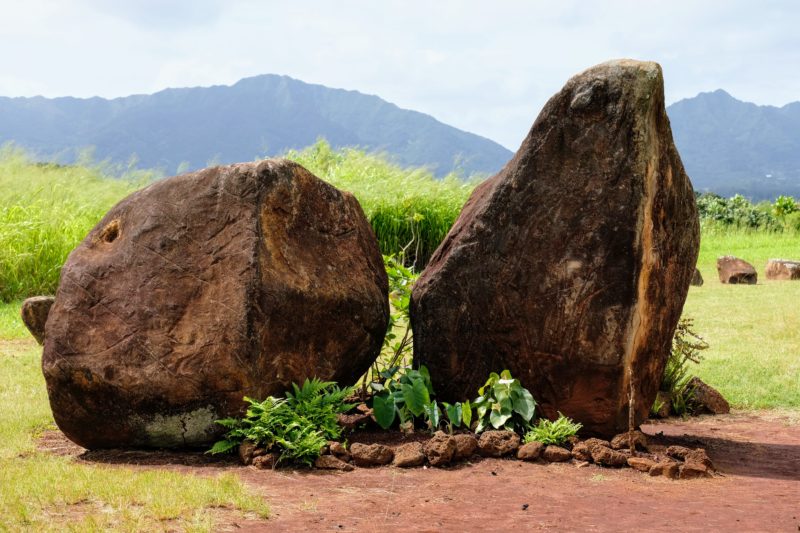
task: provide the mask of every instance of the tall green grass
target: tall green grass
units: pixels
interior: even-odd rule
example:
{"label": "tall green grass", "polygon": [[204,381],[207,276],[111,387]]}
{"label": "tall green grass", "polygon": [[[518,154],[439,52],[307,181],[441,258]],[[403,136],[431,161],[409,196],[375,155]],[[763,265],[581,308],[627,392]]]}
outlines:
{"label": "tall green grass", "polygon": [[456,175],[450,175],[439,181],[426,169],[405,169],[389,161],[387,157],[379,154],[367,154],[356,149],[333,150],[327,142],[320,140],[314,145],[301,151],[288,152],[287,157],[299,163],[321,178],[341,189],[353,193],[359,201],[374,230],[383,254],[396,253],[408,245],[405,256],[409,264],[414,264],[419,269],[425,265],[454,222],[475,185],[475,181],[464,182]]}
{"label": "tall green grass", "polygon": [[115,202],[135,189],[147,177],[143,175],[120,179],[108,179],[100,170],[84,166],[63,166],[48,164],[35,164],[19,149],[6,145],[0,149],[0,274],[0,302],[38,294],[52,294],[57,286],[60,269],[69,253]]}

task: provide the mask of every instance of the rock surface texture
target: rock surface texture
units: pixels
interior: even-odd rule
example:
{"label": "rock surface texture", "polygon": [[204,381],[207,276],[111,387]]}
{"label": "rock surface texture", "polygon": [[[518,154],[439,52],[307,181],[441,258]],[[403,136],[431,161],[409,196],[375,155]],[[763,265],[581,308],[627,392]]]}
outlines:
{"label": "rock surface texture", "polygon": [[717,259],[717,268],[720,281],[725,284],[757,284],[757,273],[754,267],[744,260],[731,256],[725,256]]}
{"label": "rock surface texture", "polygon": [[202,446],[214,440],[220,429],[213,421],[243,412],[243,395],[259,398],[283,393],[291,384],[313,376],[346,384],[354,382],[378,355],[388,321],[387,280],[376,239],[355,198],[328,185],[297,164],[282,159],[218,167],[159,181],[118,203],[70,255],[62,271],[60,285],[47,322],[42,366],[56,424],[70,439],[87,448],[139,446],[150,447]]}
{"label": "rock surface texture", "polygon": [[547,417],[554,418],[558,411],[584,424],[587,432],[611,436],[627,428],[628,393],[635,392],[635,424],[645,420],[655,395],[695,267],[699,243],[699,225],[692,187],[676,150],[665,110],[661,68],[655,63],[621,60],[600,64],[574,77],[547,103],[515,156],[500,173],[479,185],[413,289],[411,309],[416,363],[428,366],[438,395],[446,401],[470,398],[491,372],[507,369],[531,391]]}
{"label": "rock surface texture", "polygon": [[44,345],[45,331],[45,327],[49,314],[51,308],[54,302],[54,297],[50,296],[36,296],[27,299],[22,303],[21,310],[21,318],[26,327],[35,339],[40,345]]}
{"label": "rock surface texture", "polygon": [[781,259],[770,259],[767,263],[765,270],[766,278],[772,280],[800,280],[800,261],[793,261]]}

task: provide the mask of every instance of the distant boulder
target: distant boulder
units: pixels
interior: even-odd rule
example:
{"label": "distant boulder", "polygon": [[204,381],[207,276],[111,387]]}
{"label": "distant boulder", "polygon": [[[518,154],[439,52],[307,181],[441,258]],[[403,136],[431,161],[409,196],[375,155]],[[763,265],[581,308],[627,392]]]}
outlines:
{"label": "distant boulder", "polygon": [[750,264],[743,260],[733,256],[724,256],[717,259],[717,268],[720,281],[725,284],[757,284],[757,273],[754,267]]}
{"label": "distant boulder", "polygon": [[42,366],[56,423],[71,440],[87,448],[203,446],[216,439],[221,429],[214,420],[243,413],[243,396],[259,398],[283,393],[291,384],[311,377],[351,384],[366,371],[380,351],[388,320],[387,279],[377,241],[356,199],[317,178],[300,166],[285,160],[267,160],[262,162],[216,167],[159,181],[119,202],[70,255],[62,271],[61,281],[47,324]]}
{"label": "distant boulder", "polygon": [[782,259],[770,259],[767,264],[765,270],[766,278],[772,280],[800,280],[800,261],[794,261]]}
{"label": "distant boulder", "polygon": [[695,268],[694,273],[691,280],[691,285],[694,286],[701,286],[705,283],[704,282],[703,278],[699,269]]}

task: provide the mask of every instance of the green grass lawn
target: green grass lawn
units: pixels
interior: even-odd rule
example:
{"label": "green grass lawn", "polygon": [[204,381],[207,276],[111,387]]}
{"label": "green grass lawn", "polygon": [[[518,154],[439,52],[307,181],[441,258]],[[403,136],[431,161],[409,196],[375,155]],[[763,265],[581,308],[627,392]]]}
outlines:
{"label": "green grass lawn", "polygon": [[[698,266],[705,281],[703,287],[691,287],[683,315],[695,318],[696,331],[711,345],[705,352],[705,360],[695,370],[699,377],[715,387],[737,408],[800,408],[800,281],[768,281],[763,279],[765,262],[770,258],[800,258],[800,235],[791,233],[775,234],[742,231],[720,233],[704,232]],[[758,285],[725,285],[719,282],[716,270],[716,258],[725,255],[734,255],[752,263],[760,275]]]}

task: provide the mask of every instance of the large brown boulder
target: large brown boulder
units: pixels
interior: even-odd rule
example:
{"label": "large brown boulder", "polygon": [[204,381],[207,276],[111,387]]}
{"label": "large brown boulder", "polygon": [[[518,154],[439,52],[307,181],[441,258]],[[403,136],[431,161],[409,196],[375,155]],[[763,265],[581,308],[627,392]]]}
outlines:
{"label": "large brown boulder", "polygon": [[54,302],[54,297],[50,296],[36,296],[27,299],[22,303],[21,310],[21,318],[24,324],[34,338],[40,345],[44,345],[45,327],[49,314],[51,308]]}
{"label": "large brown boulder", "polygon": [[355,198],[323,182],[297,164],[282,159],[218,167],[159,181],[123,200],[111,210],[70,255],[62,271],[60,286],[47,322],[43,369],[55,421],[69,438],[87,448],[131,446],[169,447],[206,445],[220,433],[215,419],[242,414],[244,395],[259,399],[282,393],[293,383],[312,377],[352,384],[379,354],[388,321],[387,280],[376,239]]}
{"label": "large brown boulder", "polygon": [[766,278],[772,280],[800,280],[800,261],[794,261],[782,259],[769,259],[765,269]]}
{"label": "large brown boulder", "polygon": [[717,268],[720,281],[724,284],[757,284],[757,273],[754,267],[744,260],[731,256],[725,256],[717,258]]}
{"label": "large brown boulder", "polygon": [[545,106],[516,155],[501,172],[478,186],[414,287],[411,305],[415,362],[428,366],[438,395],[444,400],[472,398],[491,372],[509,369],[541,404],[542,416],[555,418],[558,411],[584,424],[587,431],[611,436],[628,428],[628,394],[634,390],[636,425],[645,420],[658,388],[675,329],[695,268],[699,243],[699,225],[692,187],[676,150],[665,110],[661,68],[656,63],[621,60],[598,65],[572,78]]}

